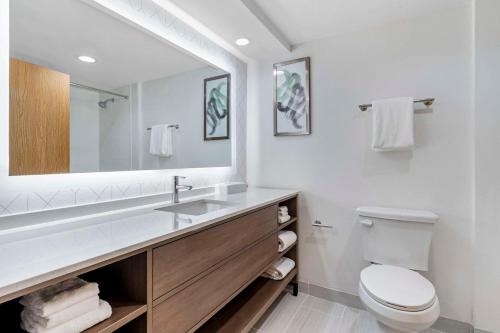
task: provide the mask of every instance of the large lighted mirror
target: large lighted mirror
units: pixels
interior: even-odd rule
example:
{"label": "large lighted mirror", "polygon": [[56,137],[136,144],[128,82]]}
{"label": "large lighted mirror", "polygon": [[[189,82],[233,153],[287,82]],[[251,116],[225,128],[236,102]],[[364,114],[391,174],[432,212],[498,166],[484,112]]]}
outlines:
{"label": "large lighted mirror", "polygon": [[187,168],[231,166],[230,97],[230,75],[222,70],[214,67],[80,0],[14,0],[10,5],[10,175],[17,175]]}

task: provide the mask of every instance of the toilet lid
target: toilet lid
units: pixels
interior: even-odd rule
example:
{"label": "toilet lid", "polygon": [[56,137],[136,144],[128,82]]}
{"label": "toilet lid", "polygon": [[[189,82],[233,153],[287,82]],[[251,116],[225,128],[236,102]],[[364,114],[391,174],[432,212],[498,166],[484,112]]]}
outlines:
{"label": "toilet lid", "polygon": [[434,286],[428,280],[418,273],[408,269],[400,267],[388,265],[371,265],[362,271],[360,277],[361,284],[370,296],[377,301],[389,307],[405,311],[413,312],[425,310],[434,304],[436,296]]}

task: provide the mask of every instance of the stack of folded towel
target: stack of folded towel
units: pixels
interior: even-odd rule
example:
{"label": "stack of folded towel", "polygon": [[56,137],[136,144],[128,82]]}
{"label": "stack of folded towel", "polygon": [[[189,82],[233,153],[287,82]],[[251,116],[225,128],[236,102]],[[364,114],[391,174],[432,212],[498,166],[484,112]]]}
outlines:
{"label": "stack of folded towel", "polygon": [[287,230],[283,231],[280,231],[278,235],[278,244],[279,246],[277,251],[282,252],[294,244],[297,240],[297,235],[292,231]]}
{"label": "stack of folded towel", "polygon": [[264,272],[262,276],[270,279],[277,280],[281,280],[287,276],[294,268],[295,266],[295,262],[291,259],[284,257],[282,257],[276,261]]}
{"label": "stack of folded towel", "polygon": [[280,206],[279,209],[279,223],[281,224],[286,222],[290,220],[291,218],[290,214],[289,216],[288,207],[286,206]]}
{"label": "stack of folded towel", "polygon": [[21,328],[30,333],[76,333],[81,332],[110,317],[112,313],[111,306],[106,302],[99,299],[99,289],[97,283],[90,283],[78,278],[74,278],[46,288],[28,295],[21,298],[20,303],[25,307],[21,313]]}

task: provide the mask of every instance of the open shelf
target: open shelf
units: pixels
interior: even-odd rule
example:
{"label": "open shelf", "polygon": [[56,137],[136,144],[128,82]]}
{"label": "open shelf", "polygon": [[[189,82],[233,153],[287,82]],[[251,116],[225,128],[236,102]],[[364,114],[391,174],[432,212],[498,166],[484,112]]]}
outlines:
{"label": "open shelf", "polygon": [[143,252],[138,254],[99,268],[81,275],[80,277],[85,280],[98,283],[100,291],[100,298],[109,302],[112,308],[112,316],[106,320],[84,331],[84,333],[93,333],[130,332],[145,332],[147,323],[138,317],[145,317],[148,309],[147,302],[147,253]]}
{"label": "open shelf", "polygon": [[297,219],[296,217],[292,218],[290,218],[292,219],[282,224],[280,224],[278,230],[281,230],[296,222],[297,220]]}
{"label": "open shelf", "polygon": [[147,312],[147,305],[124,301],[110,301],[110,305],[112,306],[112,316],[108,319],[84,331],[84,333],[110,333],[115,331]]}
{"label": "open shelf", "polygon": [[[147,304],[140,304],[132,302],[116,301],[109,301],[113,312],[110,318],[82,332],[85,333],[109,333],[117,331],[124,326],[147,312]],[[5,319],[10,318],[10,320],[4,321],[2,325],[2,331],[5,329],[5,332],[14,333],[27,333],[20,328],[20,313],[23,307],[16,302],[9,302],[2,306],[0,309],[3,315],[5,314]]]}
{"label": "open shelf", "polygon": [[203,333],[220,333],[249,332],[261,317],[273,303],[297,274],[297,267],[282,280],[278,281],[268,279],[261,277],[259,278],[249,286],[239,295],[229,303],[197,331]]}
{"label": "open shelf", "polygon": [[277,253],[279,254],[277,258],[278,259],[284,256],[291,250],[296,246],[297,242],[294,243],[287,248],[282,252]]}

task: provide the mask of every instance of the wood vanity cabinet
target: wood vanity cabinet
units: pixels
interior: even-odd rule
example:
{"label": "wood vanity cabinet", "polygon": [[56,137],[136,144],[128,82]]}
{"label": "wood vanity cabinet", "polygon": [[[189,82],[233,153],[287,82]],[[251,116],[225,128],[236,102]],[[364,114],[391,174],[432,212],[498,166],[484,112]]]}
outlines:
{"label": "wood vanity cabinet", "polygon": [[166,333],[187,332],[194,328],[200,321],[211,314],[220,305],[232,295],[269,265],[275,257],[278,244],[276,236],[271,234],[264,240],[254,245],[233,258],[219,268],[213,271],[154,307],[153,314],[153,333]]}
{"label": "wood vanity cabinet", "polygon": [[276,228],[276,220],[277,204],[233,220],[171,243],[153,249],[153,299],[156,299],[177,287],[181,284],[202,273],[223,260],[273,232]]}
{"label": "wood vanity cabinet", "polygon": [[69,75],[13,58],[10,61],[10,98],[9,135],[10,175],[23,175],[68,173],[70,164],[69,148],[70,92],[70,79]]}
{"label": "wood vanity cabinet", "polygon": [[[113,332],[148,333],[183,333],[187,332],[234,333],[248,332],[290,282],[297,286],[297,267],[280,282],[259,277],[275,260],[284,255],[297,261],[297,249],[295,245],[282,253],[278,253],[278,231],[288,227],[297,232],[296,196],[214,223],[201,230],[197,230],[160,243],[154,244],[71,273],[1,298],[0,311],[7,319],[1,328],[12,333],[22,332],[19,328],[19,314],[22,309],[17,298],[23,295],[75,276],[98,283],[101,291],[100,297],[110,303],[113,309],[112,317],[89,329],[83,333],[109,333]],[[278,208],[279,204],[286,204],[294,218],[285,224],[278,225]]]}
{"label": "wood vanity cabinet", "polygon": [[214,310],[246,283],[264,270],[275,259],[278,246],[276,230],[278,205],[273,205],[229,221],[195,234],[157,248],[153,249],[153,296],[155,300],[153,314],[153,332],[159,333],[187,332]]}

